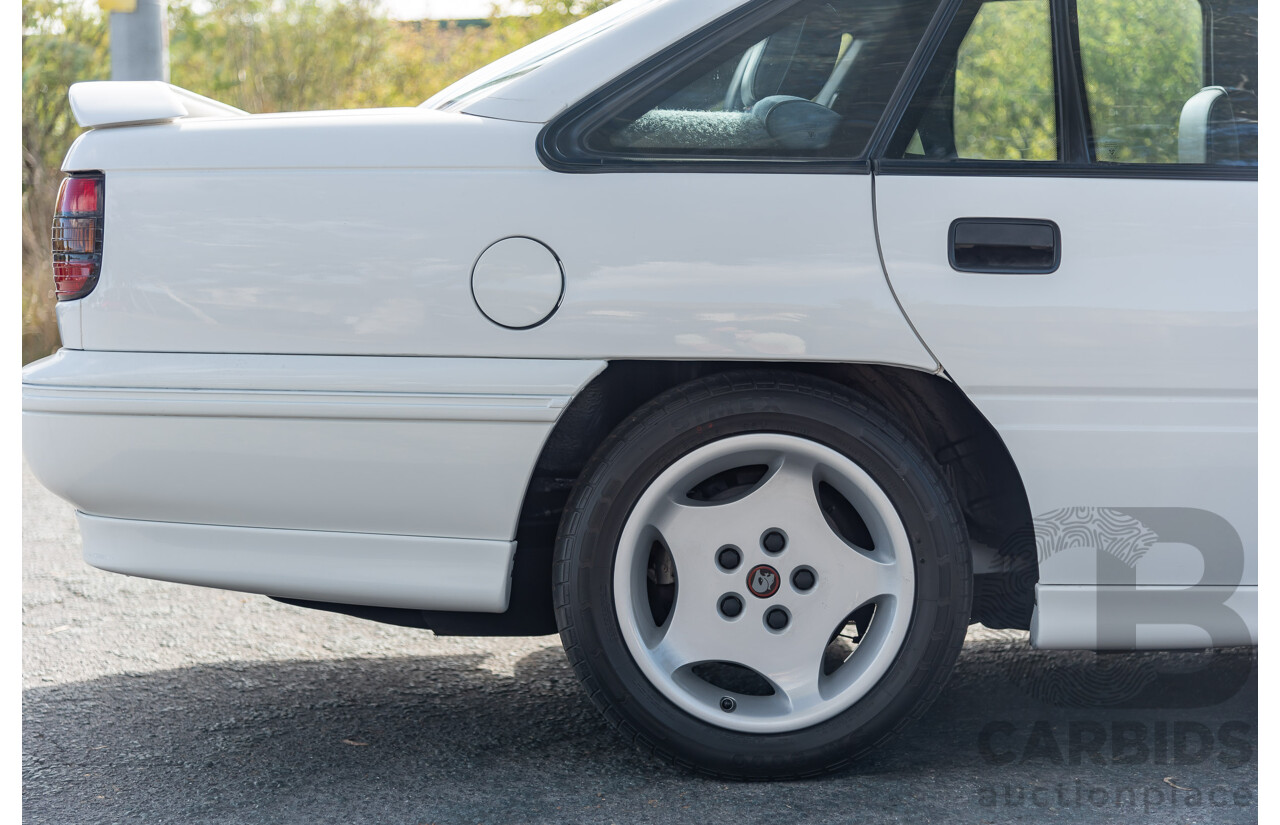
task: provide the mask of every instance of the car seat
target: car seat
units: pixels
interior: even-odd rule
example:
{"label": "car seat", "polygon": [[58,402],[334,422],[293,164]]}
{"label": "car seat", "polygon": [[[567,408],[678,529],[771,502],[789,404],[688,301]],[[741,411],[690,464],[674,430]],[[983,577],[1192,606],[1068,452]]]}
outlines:
{"label": "car seat", "polygon": [[1178,138],[1178,162],[1184,164],[1231,165],[1256,166],[1258,154],[1257,97],[1251,91],[1210,86],[1200,90],[1184,104],[1179,121]]}

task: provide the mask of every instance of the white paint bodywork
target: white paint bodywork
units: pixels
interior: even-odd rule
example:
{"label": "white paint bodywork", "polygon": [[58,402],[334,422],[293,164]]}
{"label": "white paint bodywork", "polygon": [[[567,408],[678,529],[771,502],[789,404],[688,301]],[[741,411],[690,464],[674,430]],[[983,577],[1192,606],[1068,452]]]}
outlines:
{"label": "white paint bodywork", "polygon": [[104,82],[100,81],[71,84],[68,94],[73,115],[79,125],[86,128],[93,128],[163,122],[185,117],[224,117],[248,114],[242,110],[161,81],[126,81]]}
{"label": "white paint bodywork", "polygon": [[265,594],[277,597],[386,607],[499,613],[507,609],[511,586],[511,568],[516,545],[514,541],[491,541],[310,530],[250,528],[106,518],[77,514],[86,562],[104,570],[175,582]]}
{"label": "white paint bodywork", "polygon": [[55,310],[61,343],[63,347],[70,349],[83,349],[80,320],[81,314],[81,303],[77,301],[57,302]]}
{"label": "white paint bodywork", "polygon": [[[220,564],[200,559],[198,534],[182,530],[184,563],[134,551],[107,536],[132,536],[148,522],[350,533],[365,542],[380,534],[510,544],[527,480],[560,406],[610,358],[868,361],[937,368],[901,314],[878,265],[869,177],[785,175],[787,194],[811,207],[759,226],[772,198],[755,175],[584,177],[559,175],[541,167],[532,148],[537,126],[420,109],[189,120],[88,133],[73,148],[64,166],[107,170],[103,276],[93,294],[78,302],[84,357],[114,358],[110,368],[63,353],[59,365],[28,368],[24,401],[28,461],[46,484],[86,513],[124,520],[128,530],[98,530],[86,557],[107,568],[232,587]],[[484,316],[472,295],[471,268],[484,249],[508,236],[534,238],[554,250],[564,270],[564,292],[554,316],[530,330],[507,329]],[[234,587],[281,595],[269,552],[258,569],[241,567]],[[467,369],[502,370],[478,398],[450,387]],[[469,576],[509,587],[509,568],[477,556]],[[599,204],[625,202],[649,216],[641,233]],[[516,377],[533,402],[494,401]],[[343,597],[327,590],[326,600],[367,602],[368,583]],[[413,400],[386,385],[417,375]],[[66,438],[69,419],[94,422]],[[582,379],[565,389],[565,363]],[[493,610],[493,601],[478,600],[461,609]],[[77,387],[54,386],[69,374]]]}
{"label": "white paint bodywork", "polygon": [[86,352],[64,350],[23,370],[24,452],[39,480],[80,510],[87,560],[100,567],[132,574],[286,596],[389,606],[498,611],[506,609],[517,516],[530,470],[563,406],[602,368],[603,362]]}
{"label": "white paint bodywork", "polygon": [[[538,126],[418,109],[197,120],[89,134],[72,148],[64,168],[110,168],[102,275],[97,289],[82,301],[84,347],[104,350],[560,358],[582,358],[586,341],[599,358],[859,360],[931,369],[937,366],[906,323],[885,281],[876,250],[869,176],[701,174],[598,176],[563,175],[542,167],[533,149]],[[475,306],[470,289],[471,266],[491,243],[514,235],[535,238],[555,251],[565,271],[564,298],[551,321],[524,332],[496,326]],[[626,221],[601,204],[622,204],[643,222]],[[806,206],[780,211],[769,208],[781,199]]]}
{"label": "white paint bodywork", "polygon": [[382,359],[303,356],[242,356],[64,352],[24,370],[24,449],[34,472],[47,487],[88,514],[113,518],[255,527],[511,541],[528,474],[547,434],[569,399],[604,365],[598,361],[533,362],[504,359]]}
{"label": "white paint bodywork", "polygon": [[564,272],[552,249],[530,238],[506,238],[495,243],[484,251],[472,269],[471,286],[476,305],[484,315],[498,325],[513,329],[527,328],[546,321],[559,305],[564,293]]}
{"label": "white paint bodywork", "polygon": [[[1109,585],[1040,585],[1036,589],[1037,608],[1032,620],[1031,634],[1038,649],[1140,650],[1145,649],[1195,649],[1258,644],[1258,587],[1250,585],[1200,585],[1193,587],[1142,585],[1137,587]],[[1160,616],[1162,621],[1149,621],[1152,614]]]}
{"label": "white paint bodywork", "polygon": [[[1096,613],[1045,589],[1066,586],[1062,594],[1100,586],[1197,588],[1257,586],[1257,184],[1245,181],[1193,181],[903,175],[880,175],[876,184],[880,237],[889,274],[906,313],[947,371],[1002,436],[1021,474],[1035,517],[1069,508],[1170,508],[1212,514],[1228,526],[1197,548],[1173,535],[1154,543],[1132,564],[1107,564],[1107,548],[1085,541],[1047,551],[1041,529],[1036,643],[1053,646],[1107,647],[1107,629],[1094,627]],[[951,221],[971,216],[1051,219],[1061,228],[1061,266],[1055,273],[1036,275],[962,273],[950,268],[946,245]],[[1255,602],[1242,599],[1241,624],[1256,628]],[[1176,632],[1165,629],[1147,636],[1167,647]],[[1188,635],[1187,647],[1202,643],[1200,634]],[[1242,644],[1234,625],[1227,635]]]}
{"label": "white paint bodywork", "polygon": [[[1157,541],[1120,577],[1099,567],[1096,546],[1042,555],[1035,642],[1052,647],[1117,645],[1096,607],[1105,587],[1143,587],[1178,605],[1177,592],[1225,592],[1234,615],[1214,640],[1256,641],[1256,184],[1247,182],[726,172],[580,175],[553,172],[539,162],[534,142],[547,120],[661,49],[741,4],[739,0],[623,0],[589,23],[571,27],[474,75],[417,108],[259,115],[203,106],[178,89],[101,83],[72,95],[82,124],[102,126],[77,139],[62,168],[105,171],[106,224],[101,281],[89,297],[57,307],[65,351],[24,371],[24,450],[37,477],[81,510],[87,560],[120,572],[306,599],[431,609],[502,611],[507,602],[516,518],[535,459],[563,407],[612,359],[873,363],[947,373],[995,427],[1014,456],[1036,517],[1066,508],[1176,508],[1212,514],[1237,534],[1243,555],[1235,573],[1205,560],[1213,548]],[[962,275],[947,265],[946,228],[959,216],[1052,219],[1062,229],[1062,268],[1049,275]],[[563,273],[563,293],[532,329],[495,324],[476,301],[518,321],[548,308],[546,284],[523,296],[471,282],[482,251],[505,238],[531,238],[553,250]],[[1202,636],[1167,626],[1144,635],[1142,645],[1201,645]]]}

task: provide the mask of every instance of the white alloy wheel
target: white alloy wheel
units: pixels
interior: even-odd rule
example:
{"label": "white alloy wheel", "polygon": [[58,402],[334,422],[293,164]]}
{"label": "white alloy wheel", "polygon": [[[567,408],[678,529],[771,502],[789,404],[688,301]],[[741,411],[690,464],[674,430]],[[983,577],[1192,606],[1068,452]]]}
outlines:
{"label": "white alloy wheel", "polygon": [[[753,433],[717,440],[681,458],[658,476],[637,502],[621,536],[614,567],[614,595],[617,617],[630,652],[651,683],[682,710],[713,724],[739,731],[767,733],[795,730],[823,721],[854,704],[885,673],[907,633],[914,590],[913,561],[905,528],[884,491],[862,468],[830,447],[792,435]],[[838,533],[819,501],[821,485],[829,485],[858,511],[872,540],[862,548]],[[647,591],[655,543],[674,560],[675,599],[658,623]],[[758,481],[731,490],[728,500],[697,500],[689,494],[709,479],[744,466],[764,470]],[[762,677],[752,695],[717,686],[696,672],[698,664],[725,663],[721,671],[749,670]],[[850,656],[831,670],[828,648],[846,632],[856,633],[852,615],[869,606],[874,613]]]}

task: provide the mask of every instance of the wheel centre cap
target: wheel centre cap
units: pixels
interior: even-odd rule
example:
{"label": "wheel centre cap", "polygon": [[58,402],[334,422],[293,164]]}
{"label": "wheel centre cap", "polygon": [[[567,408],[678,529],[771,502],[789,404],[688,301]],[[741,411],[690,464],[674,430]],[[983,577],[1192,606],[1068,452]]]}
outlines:
{"label": "wheel centre cap", "polygon": [[747,576],[747,587],[752,594],[760,598],[768,598],[776,593],[780,585],[780,577],[777,570],[766,563],[752,567]]}

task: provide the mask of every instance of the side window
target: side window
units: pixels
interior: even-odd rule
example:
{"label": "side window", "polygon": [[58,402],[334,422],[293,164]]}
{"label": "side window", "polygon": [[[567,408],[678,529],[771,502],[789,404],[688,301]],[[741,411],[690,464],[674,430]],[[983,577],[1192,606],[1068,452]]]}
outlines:
{"label": "side window", "polygon": [[1059,157],[1049,0],[996,0],[962,10],[951,36],[936,56],[934,67],[919,88],[896,144],[903,146],[895,153],[891,148],[890,157],[949,160],[1055,161]]}
{"label": "side window", "polygon": [[1220,2],[1212,5],[1195,0],[1077,0],[1081,62],[1097,161],[1107,163],[1257,165],[1257,30],[1256,3]]}
{"label": "side window", "polygon": [[1203,84],[1203,14],[1199,0],[1077,0],[1081,61],[1097,160],[1105,162],[1136,163],[1179,163],[1179,123],[1182,110],[1200,91]]}
{"label": "side window", "polygon": [[863,155],[869,139],[939,0],[807,0],[794,4],[764,24],[709,51],[687,67],[646,87],[643,78],[634,88],[645,89],[621,107],[607,102],[585,118],[578,144],[590,157],[632,160],[735,159],[854,159]]}
{"label": "side window", "polygon": [[998,160],[1056,160],[1058,156],[1049,9],[1048,0],[1005,0],[982,4],[958,51],[954,82],[955,149],[959,158]]}

